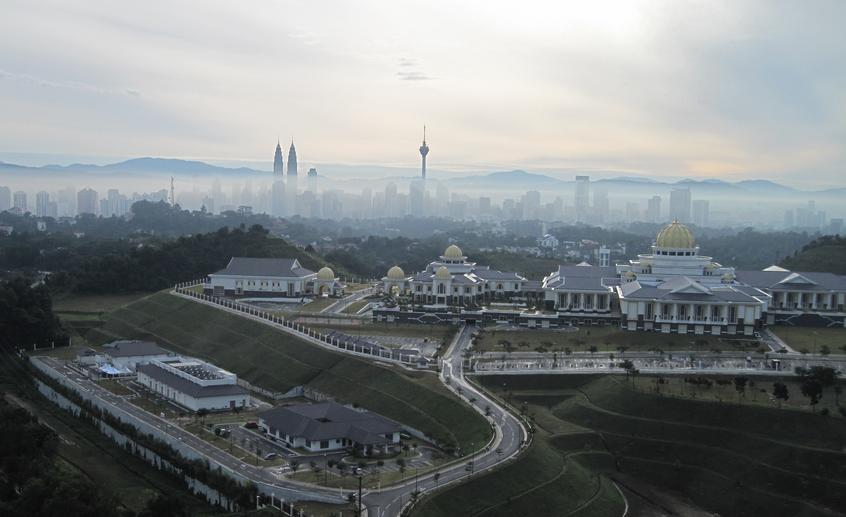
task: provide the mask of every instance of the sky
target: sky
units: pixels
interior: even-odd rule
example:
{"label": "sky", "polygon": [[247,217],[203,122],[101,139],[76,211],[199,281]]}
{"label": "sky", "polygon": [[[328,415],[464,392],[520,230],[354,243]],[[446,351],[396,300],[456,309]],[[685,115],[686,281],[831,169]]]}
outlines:
{"label": "sky", "polygon": [[416,167],[423,124],[427,125],[430,167],[459,174],[518,168],[568,176],[580,171],[668,178],[769,179],[801,188],[846,186],[846,41],[846,1],[552,1],[548,2],[452,1],[158,1],[137,2],[12,0],[4,2],[0,30],[0,159],[30,156],[30,162],[65,156],[121,158],[155,156],[201,159],[216,163],[267,161],[269,169],[277,139],[296,142],[300,163]]}

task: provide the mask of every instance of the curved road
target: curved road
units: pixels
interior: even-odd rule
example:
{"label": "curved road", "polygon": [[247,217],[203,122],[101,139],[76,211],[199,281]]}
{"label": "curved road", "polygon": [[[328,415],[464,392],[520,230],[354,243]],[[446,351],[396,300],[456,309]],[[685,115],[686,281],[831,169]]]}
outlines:
{"label": "curved road", "polygon": [[[490,408],[488,419],[495,432],[492,442],[472,456],[472,473],[466,466],[471,459],[465,458],[414,479],[376,491],[369,491],[362,497],[368,516],[391,517],[399,515],[412,498],[415,489],[423,492],[447,485],[475,475],[515,456],[526,442],[527,433],[521,422],[504,408],[468,383],[464,377],[462,356],[470,344],[475,326],[464,326],[459,331],[442,359],[441,381],[470,405],[469,398],[478,399],[471,405],[482,415],[486,406]],[[162,418],[139,408],[123,397],[110,392],[60,361],[42,356],[32,358],[62,375],[80,390],[148,424],[198,453],[207,457],[261,486],[264,493],[275,493],[276,498],[311,500],[341,502],[350,491],[321,487],[291,480],[265,469],[250,465]],[[434,478],[435,472],[440,474],[438,482]]]}
{"label": "curved road", "polygon": [[[406,483],[385,488],[378,492],[374,491],[368,492],[362,498],[370,517],[389,517],[399,515],[405,505],[409,503],[416,486],[422,493],[464,479],[471,475],[476,476],[481,472],[512,458],[519,453],[527,438],[526,429],[518,419],[495,401],[479,391],[465,380],[463,370],[463,354],[470,344],[476,326],[464,324],[443,357],[440,378],[448,388],[457,394],[460,388],[461,397],[469,403],[470,398],[477,398],[473,407],[483,415],[485,405],[490,408],[489,420],[495,431],[495,435],[491,444],[474,455],[472,459],[473,465],[472,473],[466,470],[467,458],[419,477],[416,482],[412,479]],[[434,479],[435,472],[441,473],[437,484]]]}

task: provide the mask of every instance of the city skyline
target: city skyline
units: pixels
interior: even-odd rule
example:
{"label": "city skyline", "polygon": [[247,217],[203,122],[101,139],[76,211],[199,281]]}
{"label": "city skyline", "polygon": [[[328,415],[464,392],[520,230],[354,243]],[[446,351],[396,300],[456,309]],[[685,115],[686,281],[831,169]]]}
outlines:
{"label": "city skyline", "polygon": [[[840,71],[844,48],[837,24],[846,6],[819,1],[817,10],[785,4],[775,11],[765,2],[698,4],[695,17],[686,3],[531,4],[503,21],[495,17],[499,5],[450,6],[449,20],[440,15],[446,4],[423,5],[414,17],[403,16],[402,9],[373,3],[320,5],[272,4],[257,9],[220,3],[207,9],[174,9],[159,5],[118,10],[109,4],[45,7],[35,2],[12,6],[0,22],[0,40],[9,51],[0,56],[0,105],[8,115],[0,125],[1,157],[43,154],[46,140],[53,155],[129,157],[164,156],[220,161],[265,162],[266,135],[293,133],[308,143],[309,165],[336,164],[416,168],[420,155],[414,152],[421,121],[426,121],[438,143],[438,162],[427,164],[427,173],[521,169],[564,173],[582,170],[598,178],[602,171],[659,178],[768,179],[807,189],[842,185],[845,79]],[[43,38],[23,37],[30,29],[45,33]]]}

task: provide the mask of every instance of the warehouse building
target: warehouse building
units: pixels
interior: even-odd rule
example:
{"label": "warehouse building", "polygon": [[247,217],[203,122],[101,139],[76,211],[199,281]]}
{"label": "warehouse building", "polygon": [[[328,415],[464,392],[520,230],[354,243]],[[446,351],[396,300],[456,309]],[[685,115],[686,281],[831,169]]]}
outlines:
{"label": "warehouse building", "polygon": [[154,392],[192,411],[207,410],[213,411],[228,410],[247,407],[251,403],[249,391],[237,384],[237,378],[234,374],[207,363],[195,359],[177,358],[167,361],[154,360],[137,367],[137,381]]}

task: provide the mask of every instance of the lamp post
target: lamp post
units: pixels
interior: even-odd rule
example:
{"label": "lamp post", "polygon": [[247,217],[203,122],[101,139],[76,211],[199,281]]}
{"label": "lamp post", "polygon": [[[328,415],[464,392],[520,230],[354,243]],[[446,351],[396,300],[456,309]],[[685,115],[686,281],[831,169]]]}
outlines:
{"label": "lamp post", "polygon": [[361,469],[357,469],[356,472],[358,479],[358,504],[357,517],[362,517],[362,478]]}

